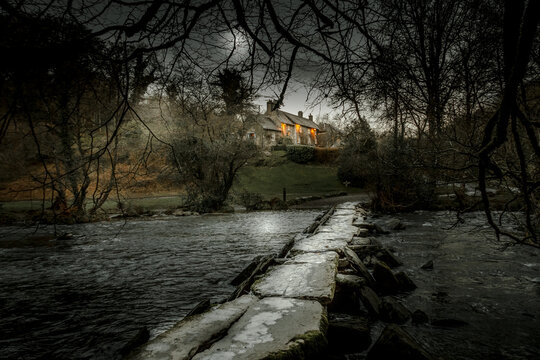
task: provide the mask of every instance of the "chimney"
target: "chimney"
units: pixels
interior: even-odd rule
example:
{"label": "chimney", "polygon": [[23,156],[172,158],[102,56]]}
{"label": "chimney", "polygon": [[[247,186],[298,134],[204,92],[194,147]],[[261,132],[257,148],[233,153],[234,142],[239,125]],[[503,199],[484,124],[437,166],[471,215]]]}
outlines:
{"label": "chimney", "polygon": [[272,100],[268,100],[270,101],[267,101],[267,110],[266,114],[270,114],[273,110],[273,106],[274,104]]}
{"label": "chimney", "polygon": [[313,117],[311,113],[309,116],[309,120],[312,121],[313,121]]}
{"label": "chimney", "polygon": [[302,117],[301,118],[303,117],[303,112],[301,111],[298,112],[298,117]]}

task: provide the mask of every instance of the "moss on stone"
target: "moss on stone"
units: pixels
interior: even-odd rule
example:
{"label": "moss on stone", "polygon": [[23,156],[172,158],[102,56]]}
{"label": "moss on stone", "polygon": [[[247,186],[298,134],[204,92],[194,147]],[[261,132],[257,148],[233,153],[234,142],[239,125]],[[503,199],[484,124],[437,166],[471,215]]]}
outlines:
{"label": "moss on stone", "polygon": [[326,352],[327,342],[325,335],[320,331],[311,331],[301,335],[297,336],[290,341],[287,349],[273,353],[264,358],[266,360],[293,360],[316,359],[321,357]]}
{"label": "moss on stone", "polygon": [[304,334],[294,337],[288,344],[288,348],[271,354],[264,358],[266,360],[293,360],[316,359],[324,359],[327,352],[328,342],[326,336],[328,325],[328,318],[325,310],[321,317],[320,326],[319,330],[310,331]]}

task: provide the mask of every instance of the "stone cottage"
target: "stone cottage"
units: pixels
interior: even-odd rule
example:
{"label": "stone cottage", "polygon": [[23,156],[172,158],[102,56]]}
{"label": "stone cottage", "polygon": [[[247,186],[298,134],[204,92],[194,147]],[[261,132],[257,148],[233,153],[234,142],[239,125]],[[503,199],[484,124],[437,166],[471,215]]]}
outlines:
{"label": "stone cottage", "polygon": [[266,147],[282,143],[301,145],[317,145],[317,133],[319,129],[318,125],[314,122],[311,114],[307,118],[303,116],[303,112],[299,111],[297,115],[279,110],[273,110],[274,102],[268,100],[266,112],[256,116],[254,124],[247,134],[248,138],[252,139],[260,146]]}

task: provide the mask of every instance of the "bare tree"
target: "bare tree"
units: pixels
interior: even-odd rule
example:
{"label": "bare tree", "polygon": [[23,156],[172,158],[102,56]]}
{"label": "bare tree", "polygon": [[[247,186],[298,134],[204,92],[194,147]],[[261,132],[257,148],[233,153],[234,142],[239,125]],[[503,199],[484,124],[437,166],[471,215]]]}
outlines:
{"label": "bare tree", "polygon": [[[283,101],[289,83],[299,67],[318,67],[319,73],[316,77],[322,96],[334,98],[335,102],[360,118],[366,102],[392,119],[395,140],[404,139],[412,127],[419,142],[423,138],[432,142],[425,164],[429,167],[441,166],[441,154],[454,151],[437,140],[445,131],[451,116],[461,113],[470,119],[488,98],[497,98],[496,87],[500,96],[496,112],[481,130],[483,140],[479,151],[471,156],[477,159],[478,177],[488,218],[498,233],[529,244],[537,244],[534,216],[538,185],[535,166],[527,165],[529,153],[533,160],[538,158],[537,121],[527,116],[524,103],[517,101],[521,84],[526,87],[529,80],[528,65],[537,36],[538,2],[532,1],[504,2],[504,17],[500,18],[500,4],[490,0],[472,2],[412,1],[383,0],[371,2],[359,2],[320,0],[293,1],[269,0],[201,0],[189,2],[64,2],[51,0],[40,3],[28,1],[1,1],[0,6],[3,15],[15,19],[56,17],[73,21],[91,30],[76,43],[98,39],[114,44],[118,51],[110,55],[114,63],[132,69],[152,57],[164,66],[158,75],[166,84],[180,64],[208,74],[235,66],[250,74],[247,81],[253,90],[269,84],[282,84],[276,107]],[[520,186],[519,195],[523,200],[528,233],[522,238],[502,230],[494,221],[485,189],[488,176],[512,178]],[[518,168],[504,167],[498,159],[505,148],[510,148],[518,160]],[[492,16],[488,30],[495,35],[487,41],[488,47],[481,47],[480,29],[487,16]],[[12,106],[8,106],[2,119],[2,130],[9,122]],[[480,53],[487,49],[492,61],[483,61]],[[467,40],[469,34],[474,34],[472,43]],[[482,67],[496,70],[500,71],[483,71]],[[128,90],[124,101],[129,104]]]}
{"label": "bare tree", "polygon": [[224,205],[237,173],[247,162],[258,154],[257,146],[246,137],[247,131],[251,125],[250,120],[253,118],[248,100],[252,97],[251,91],[247,88],[240,73],[231,69],[220,73],[216,82],[209,82],[192,72],[183,71],[181,77],[177,78],[176,87],[169,90],[167,102],[171,100],[176,127],[171,140],[171,159],[187,192],[187,205],[196,211],[205,212],[218,210]]}

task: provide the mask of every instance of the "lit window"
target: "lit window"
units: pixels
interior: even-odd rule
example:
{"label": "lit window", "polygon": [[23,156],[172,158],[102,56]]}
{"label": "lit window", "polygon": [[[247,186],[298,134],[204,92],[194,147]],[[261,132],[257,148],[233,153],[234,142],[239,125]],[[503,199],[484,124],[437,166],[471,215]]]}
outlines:
{"label": "lit window", "polygon": [[287,128],[286,130],[286,124],[282,123],[281,124],[282,134],[285,135],[286,133]]}
{"label": "lit window", "polygon": [[301,126],[298,124],[296,124],[296,131],[297,133],[301,133]]}

